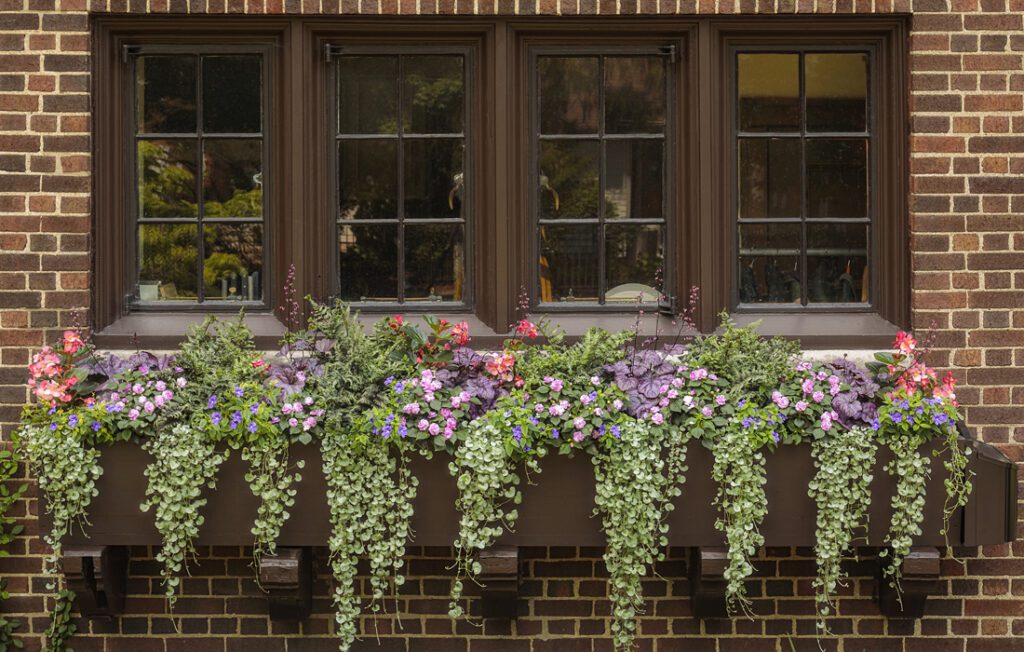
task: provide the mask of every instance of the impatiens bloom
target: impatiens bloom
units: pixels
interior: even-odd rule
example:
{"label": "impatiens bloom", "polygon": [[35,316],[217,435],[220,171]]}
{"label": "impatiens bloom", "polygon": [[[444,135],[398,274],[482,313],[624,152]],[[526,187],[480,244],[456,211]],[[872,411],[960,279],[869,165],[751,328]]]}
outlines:
{"label": "impatiens bloom", "polygon": [[788,407],[790,403],[790,399],[782,394],[778,391],[774,391],[772,394],[772,401],[780,408],[784,409]]}
{"label": "impatiens bloom", "polygon": [[820,424],[822,431],[828,431],[832,428],[833,420],[836,415],[832,412],[826,412],[821,415]]}
{"label": "impatiens bloom", "polygon": [[513,370],[515,363],[515,357],[510,351],[505,351],[500,354],[493,354],[485,364],[485,368],[488,373],[505,381],[509,381],[513,380]]}
{"label": "impatiens bloom", "polygon": [[794,407],[797,412],[805,412],[808,407],[808,403],[802,400],[795,403]]}

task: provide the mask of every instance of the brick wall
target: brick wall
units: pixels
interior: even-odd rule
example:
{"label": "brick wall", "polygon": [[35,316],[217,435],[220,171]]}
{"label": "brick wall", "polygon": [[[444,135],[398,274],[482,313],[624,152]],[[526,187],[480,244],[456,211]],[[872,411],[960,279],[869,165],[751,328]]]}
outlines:
{"label": "brick wall", "polygon": [[[89,304],[90,232],[89,12],[446,14],[833,13],[913,12],[911,49],[913,305],[915,326],[937,328],[939,348],[934,363],[951,367],[965,383],[961,392],[971,426],[1016,461],[1024,450],[1024,175],[1024,93],[1024,0],[148,0],[0,0],[0,327],[0,423],[7,438],[26,398],[23,369],[31,350],[50,340]],[[412,550],[409,565],[410,580],[401,599],[402,629],[390,618],[364,621],[368,649],[377,649],[373,633],[379,631],[383,650],[610,650],[602,564],[597,549],[529,549],[521,619],[511,625],[452,623],[445,614],[447,550]],[[315,617],[300,626],[269,623],[243,549],[205,550],[179,604],[180,632],[175,631],[160,598],[155,564],[145,549],[134,553],[128,615],[111,621],[83,622],[75,650],[220,650],[330,650],[330,614],[323,551],[319,555]],[[945,562],[942,595],[930,602],[927,616],[918,622],[882,619],[871,601],[870,567],[856,565],[827,649],[968,651],[1024,649],[1024,543],[965,551],[966,565]],[[681,550],[660,569],[671,583],[649,580],[650,606],[641,626],[641,650],[764,650],[815,649],[811,590],[813,559],[775,548],[762,557],[752,591],[761,620],[692,620]],[[37,649],[45,621],[45,590],[33,495],[15,507],[28,529],[0,564],[14,597],[4,608],[26,617],[27,649]]]}

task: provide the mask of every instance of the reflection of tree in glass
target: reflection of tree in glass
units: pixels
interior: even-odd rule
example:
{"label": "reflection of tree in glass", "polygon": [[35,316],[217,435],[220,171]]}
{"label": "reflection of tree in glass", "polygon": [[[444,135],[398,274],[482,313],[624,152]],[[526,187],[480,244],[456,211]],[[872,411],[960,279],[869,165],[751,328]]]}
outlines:
{"label": "reflection of tree in glass", "polygon": [[561,141],[544,141],[541,148],[540,173],[554,191],[558,193],[559,207],[555,208],[555,194],[544,189],[540,190],[541,210],[541,218],[598,218],[600,188],[597,167],[597,154],[599,145],[595,142],[578,143]]}
{"label": "reflection of tree in glass", "polygon": [[262,213],[262,188],[255,188],[248,191],[244,191],[236,189],[232,198],[224,202],[210,201],[204,201],[204,212],[207,217],[260,217]]}
{"label": "reflection of tree in glass", "polygon": [[463,247],[460,228],[444,225],[437,225],[427,228],[417,228],[415,232],[407,228],[406,237],[406,293],[408,298],[439,297],[445,300],[462,300],[462,292]]}
{"label": "reflection of tree in glass", "polygon": [[172,152],[173,144],[168,141],[138,141],[138,153],[141,170],[140,197],[143,217],[179,217],[196,215],[195,190],[195,175],[194,168],[180,159],[180,153]]}
{"label": "reflection of tree in glass", "polygon": [[221,281],[228,279],[234,274],[245,277],[262,268],[262,251],[261,228],[256,225],[205,225],[204,230],[204,247],[206,254],[203,271],[205,293],[209,296],[221,296]]}
{"label": "reflection of tree in glass", "polygon": [[660,244],[660,229],[649,227],[645,229],[608,227],[606,231],[606,275],[608,288],[625,283],[639,283],[654,287],[657,283],[658,269],[664,264]]}
{"label": "reflection of tree in glass", "polygon": [[409,112],[409,118],[404,126],[406,131],[417,133],[458,133],[462,131],[461,123],[463,98],[463,83],[460,66],[453,76],[436,78],[410,73],[406,75],[406,84],[416,89]]}
{"label": "reflection of tree in glass", "polygon": [[665,74],[664,61],[659,57],[609,57],[605,63],[606,86],[605,105],[606,131],[610,133],[647,133],[663,131],[665,122]]}
{"label": "reflection of tree in glass", "polygon": [[140,260],[139,281],[151,281],[174,285],[178,298],[194,298],[198,295],[196,290],[197,256],[196,226],[192,224],[161,224],[142,226],[140,230]]}

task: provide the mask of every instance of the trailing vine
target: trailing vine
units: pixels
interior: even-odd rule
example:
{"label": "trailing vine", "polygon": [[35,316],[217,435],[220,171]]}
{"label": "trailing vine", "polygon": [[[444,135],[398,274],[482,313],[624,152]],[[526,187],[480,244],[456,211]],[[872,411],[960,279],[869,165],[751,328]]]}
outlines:
{"label": "trailing vine", "polygon": [[173,609],[182,570],[187,570],[188,561],[195,556],[194,541],[204,521],[201,511],[207,502],[202,489],[215,487],[217,470],[227,457],[226,453],[218,452],[213,441],[205,437],[202,431],[185,425],[178,425],[170,429],[162,429],[144,443],[142,448],[154,458],[145,471],[148,481],[145,500],[139,508],[144,512],[153,509],[155,525],[161,535],[162,545],[155,559],[162,565],[161,574],[166,597]]}
{"label": "trailing vine", "polygon": [[[18,463],[12,451],[0,448],[0,557],[6,557],[10,553],[5,549],[23,530],[23,526],[15,523],[15,518],[9,515],[8,511],[27,489],[27,484],[21,484],[12,490],[8,487],[7,482],[15,477],[18,469]],[[0,652],[7,652],[12,649],[19,649],[23,646],[21,640],[14,637],[14,633],[21,625],[20,621],[0,614]],[[10,598],[6,588],[6,579],[0,576],[0,603]]]}
{"label": "trailing vine", "polygon": [[[285,437],[265,436],[254,440],[241,449],[241,458],[250,464],[245,479],[254,495],[259,499],[257,515],[251,530],[254,537],[253,554],[258,563],[263,555],[274,555],[276,551],[276,542],[285,523],[290,516],[288,509],[294,506],[296,491],[294,484],[301,480],[301,475],[289,467],[289,442]],[[304,464],[300,459],[294,468],[301,469]]]}
{"label": "trailing vine", "polygon": [[[652,436],[649,428],[641,422],[632,422],[621,427],[621,436],[595,448],[592,454],[596,484],[595,515],[600,515],[607,542],[604,558],[609,574],[609,598],[612,604],[611,632],[616,650],[631,650],[636,631],[636,616],[643,611],[642,581],[651,565],[663,556],[661,550],[667,543],[664,505],[666,495],[675,492],[665,471],[666,463],[662,458],[661,439]],[[673,455],[676,465],[679,461],[678,452]]]}
{"label": "trailing vine", "polygon": [[69,589],[63,588],[54,594],[54,604],[51,614],[50,621],[45,632],[44,652],[71,652],[67,645],[67,641],[77,632],[77,628],[72,619],[72,609],[75,593]]}
{"label": "trailing vine", "polygon": [[815,500],[817,509],[815,551],[818,571],[813,583],[816,604],[817,626],[822,634],[828,634],[826,618],[835,611],[835,591],[846,577],[841,565],[843,556],[850,550],[856,529],[866,527],[868,510],[871,503],[870,487],[876,452],[876,446],[871,429],[857,427],[847,430],[839,430],[833,437],[816,439],[810,445],[817,472],[808,487],[808,494]]}
{"label": "trailing vine", "polygon": [[890,550],[882,549],[879,553],[879,557],[889,557],[889,563],[883,566],[883,577],[888,578],[890,584],[900,596],[902,562],[911,550],[914,538],[921,535],[921,524],[924,519],[924,512],[927,480],[930,472],[930,458],[919,450],[925,442],[921,438],[913,437],[887,436],[883,440],[893,454],[893,459],[886,463],[885,471],[896,478],[896,490],[891,500],[893,511],[890,527],[885,539]]}

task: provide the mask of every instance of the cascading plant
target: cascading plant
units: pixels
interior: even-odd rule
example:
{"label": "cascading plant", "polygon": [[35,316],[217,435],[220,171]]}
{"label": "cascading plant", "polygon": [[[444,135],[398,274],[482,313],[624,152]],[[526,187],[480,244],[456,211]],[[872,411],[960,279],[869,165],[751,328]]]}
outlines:
{"label": "cascading plant", "polygon": [[[27,490],[27,484],[16,485],[14,489],[9,488],[7,482],[14,478],[18,470],[18,463],[14,453],[10,450],[0,448],[0,558],[10,555],[6,547],[24,530],[23,526],[15,523],[15,518],[7,513]],[[14,638],[14,632],[22,625],[19,620],[0,615],[0,652],[23,647],[21,640]],[[0,604],[9,597],[6,587],[6,578],[0,578]]]}

